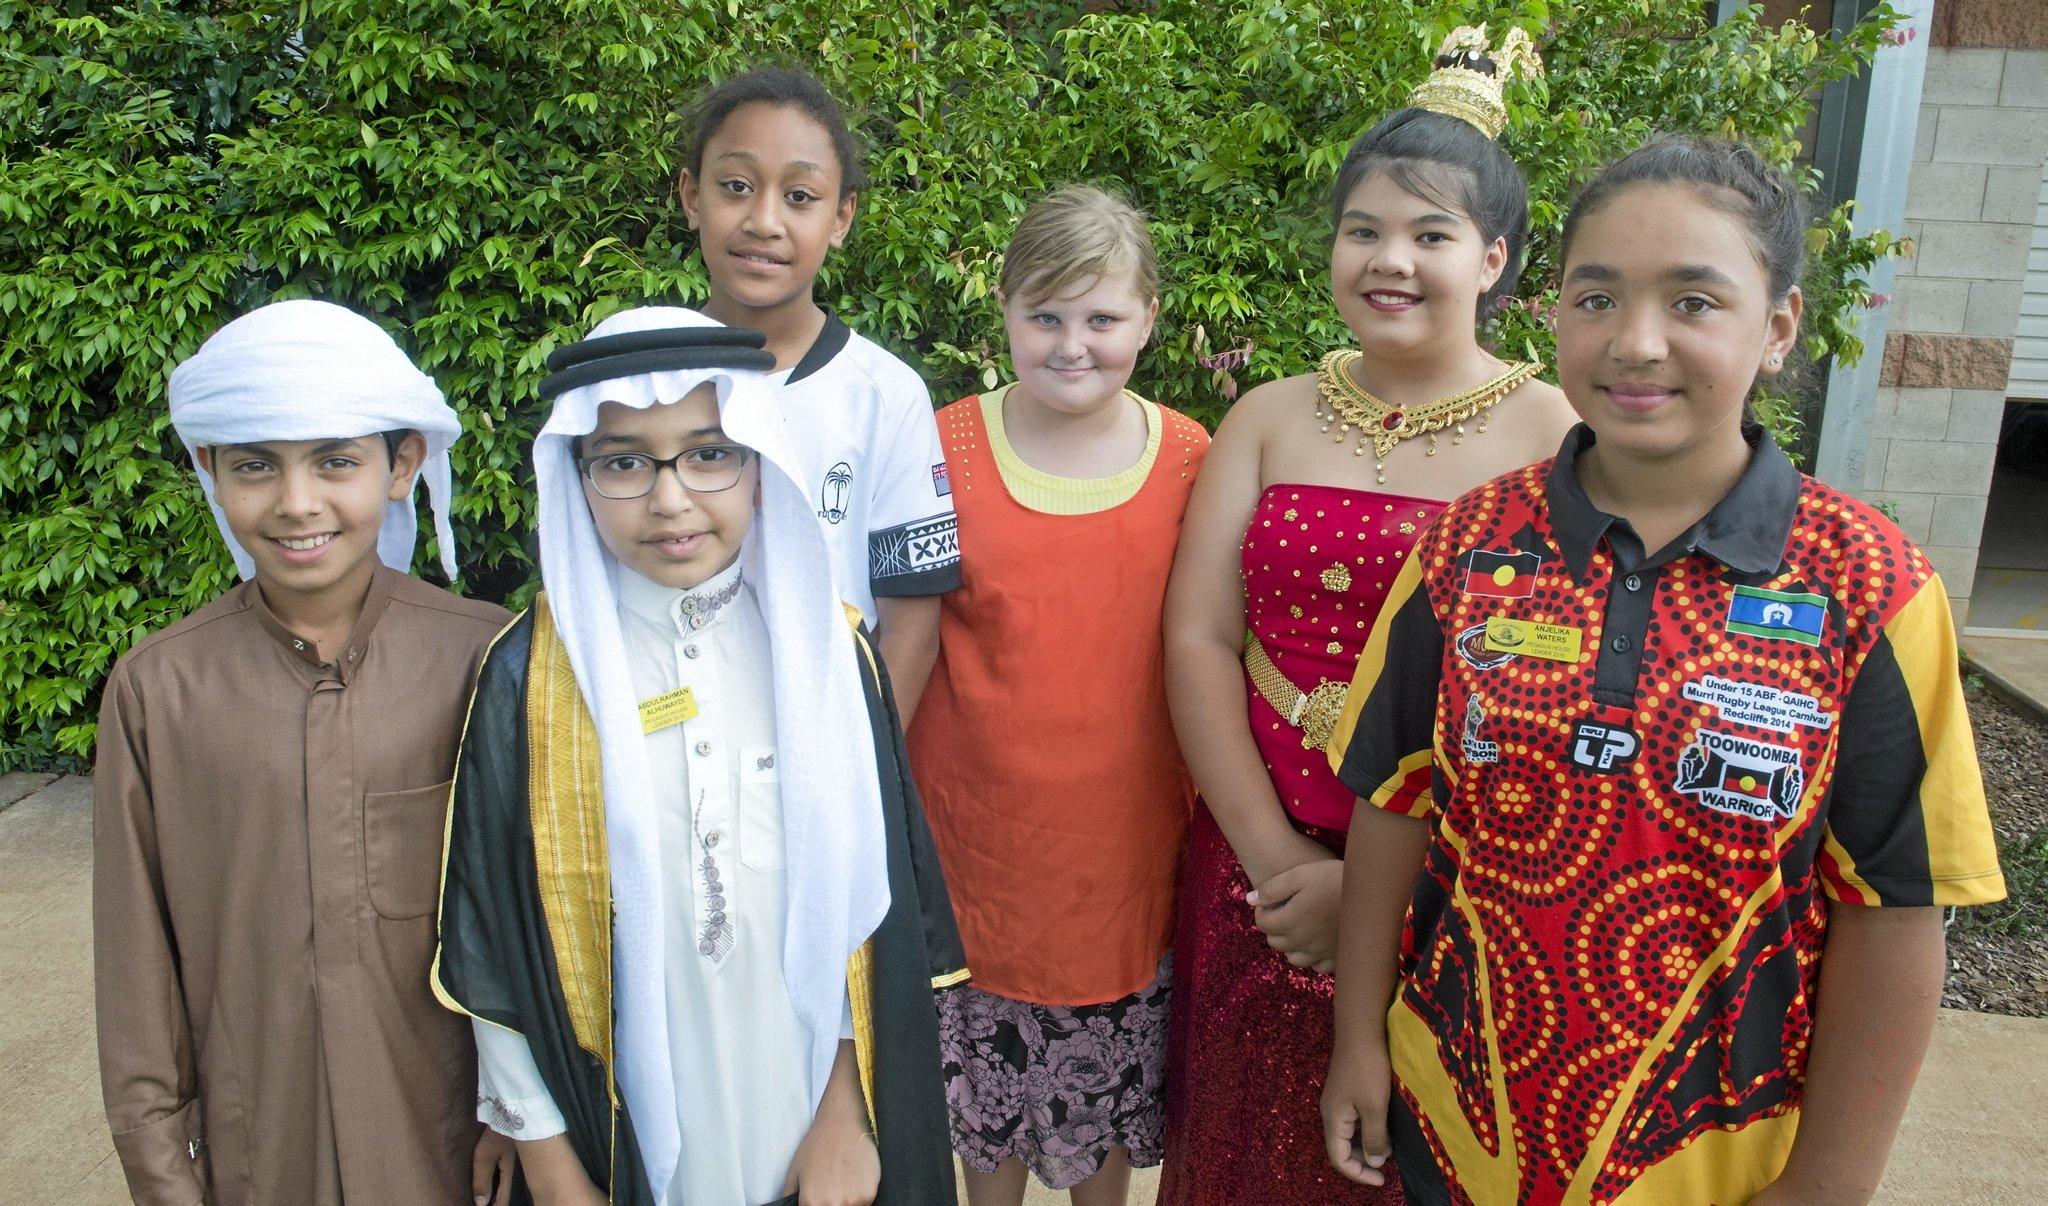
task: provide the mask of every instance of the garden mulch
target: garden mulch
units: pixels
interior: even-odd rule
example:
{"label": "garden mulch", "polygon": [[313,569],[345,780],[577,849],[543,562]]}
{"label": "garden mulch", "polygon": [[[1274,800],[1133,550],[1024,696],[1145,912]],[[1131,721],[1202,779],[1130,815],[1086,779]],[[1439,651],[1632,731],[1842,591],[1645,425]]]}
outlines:
{"label": "garden mulch", "polygon": [[1955,910],[1948,929],[1949,977],[1944,1003],[1950,1007],[2026,1017],[2048,1017],[2048,719],[1992,689],[1973,682],[1966,692],[2008,893],[2007,900],[1995,905]]}

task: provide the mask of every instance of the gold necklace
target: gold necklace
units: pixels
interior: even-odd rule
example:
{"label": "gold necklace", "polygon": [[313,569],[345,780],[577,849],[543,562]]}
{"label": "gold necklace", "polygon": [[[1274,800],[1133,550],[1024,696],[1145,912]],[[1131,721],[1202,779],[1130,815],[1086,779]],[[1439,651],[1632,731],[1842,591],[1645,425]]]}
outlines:
{"label": "gold necklace", "polygon": [[1357,427],[1356,456],[1363,457],[1368,436],[1374,448],[1377,482],[1385,484],[1384,459],[1402,440],[1428,434],[1430,441],[1427,456],[1437,455],[1437,432],[1455,426],[1454,445],[1463,443],[1465,422],[1478,415],[1477,432],[1486,432],[1489,409],[1540,369],[1540,361],[1511,364],[1503,373],[1471,389],[1413,407],[1396,407],[1359,386],[1349,373],[1350,366],[1363,356],[1359,349],[1330,351],[1317,366],[1317,416],[1324,420],[1321,430],[1327,434],[1334,423],[1339,429],[1332,442],[1341,443]]}

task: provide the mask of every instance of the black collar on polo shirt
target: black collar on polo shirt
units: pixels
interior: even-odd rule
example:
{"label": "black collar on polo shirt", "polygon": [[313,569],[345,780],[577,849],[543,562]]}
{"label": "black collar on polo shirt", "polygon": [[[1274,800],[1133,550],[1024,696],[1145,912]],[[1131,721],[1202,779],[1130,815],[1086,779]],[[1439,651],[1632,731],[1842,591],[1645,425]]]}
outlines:
{"label": "black collar on polo shirt", "polygon": [[[1771,575],[1781,567],[1802,490],[1802,477],[1781,448],[1757,424],[1746,424],[1742,433],[1754,451],[1746,468],[1726,495],[1673,546],[1706,553],[1732,571],[1746,575]],[[1597,441],[1592,429],[1582,422],[1568,432],[1545,481],[1551,531],[1574,580],[1582,580],[1597,542],[1615,525],[1627,526],[1626,521],[1600,510],[1589,500],[1576,473],[1576,458]],[[1671,559],[1669,545],[1653,559],[1660,564]]]}
{"label": "black collar on polo shirt", "polygon": [[818,336],[790,372],[784,384],[792,385],[821,370],[844,349],[851,337],[850,329],[828,309]]}

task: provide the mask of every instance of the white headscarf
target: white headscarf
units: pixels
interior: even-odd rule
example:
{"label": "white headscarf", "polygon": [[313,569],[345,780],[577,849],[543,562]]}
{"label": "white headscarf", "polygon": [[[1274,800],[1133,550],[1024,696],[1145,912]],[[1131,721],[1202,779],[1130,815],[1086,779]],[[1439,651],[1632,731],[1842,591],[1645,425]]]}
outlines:
{"label": "white headscarf", "polygon": [[[460,420],[436,386],[377,324],[341,306],[314,300],[292,300],[266,305],[225,325],[170,374],[169,401],[172,424],[197,465],[197,448],[274,441],[351,439],[403,428],[420,432],[428,451],[417,479],[427,486],[442,569],[451,582],[457,575],[456,544],[449,516],[453,488],[448,449],[461,434]],[[378,556],[388,567],[409,572],[418,529],[414,501],[409,497],[388,503],[378,539]],[[243,579],[254,577],[254,561],[233,535],[217,502],[214,477],[201,467],[201,486]]]}
{"label": "white headscarf", "polygon": [[[613,560],[600,541],[572,456],[571,440],[594,431],[603,401],[639,408],[676,402],[703,383],[714,382],[726,437],[755,451],[761,465],[761,506],[742,548],[743,575],[752,583],[769,633],[789,900],[783,971],[795,1013],[811,1029],[813,1109],[830,1074],[841,1033],[848,959],[879,925],[890,904],[879,780],[865,698],[822,527],[809,502],[780,408],[759,371],[717,368],[663,371],[598,382],[562,393],[535,441],[541,563],[550,610],[599,733],[615,918],[614,973],[616,1068],[651,1185],[669,1185],[679,1157],[679,1133],[666,1026],[663,892],[682,889],[689,865],[661,866],[644,737],[617,611]],[[648,330],[719,325],[692,309],[645,306],[616,314],[590,331],[591,338]]]}

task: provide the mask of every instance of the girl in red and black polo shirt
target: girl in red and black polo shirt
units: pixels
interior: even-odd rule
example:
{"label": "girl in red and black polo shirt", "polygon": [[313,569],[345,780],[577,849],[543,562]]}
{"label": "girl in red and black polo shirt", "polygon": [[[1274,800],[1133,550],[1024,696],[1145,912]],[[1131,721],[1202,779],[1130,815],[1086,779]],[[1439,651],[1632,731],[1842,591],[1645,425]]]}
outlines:
{"label": "girl in red and black polo shirt", "polygon": [[1801,1202],[1862,1200],[1874,1191],[1939,1006],[1944,952],[1939,906],[1993,902],[2004,894],[1961,691],[1947,597],[1925,556],[1875,509],[1800,474],[1745,412],[1756,378],[1778,374],[1797,337],[1805,214],[1796,188],[1744,146],[1664,136],[1608,167],[1578,197],[1567,223],[1557,327],[1559,381],[1581,419],[1554,459],[1501,477],[1452,503],[1416,546],[1365,648],[1330,749],[1333,768],[1360,797],[1344,882],[1337,1045],[1324,1098],[1326,1138],[1339,1169],[1357,1178],[1389,1148],[1415,1202]]}

